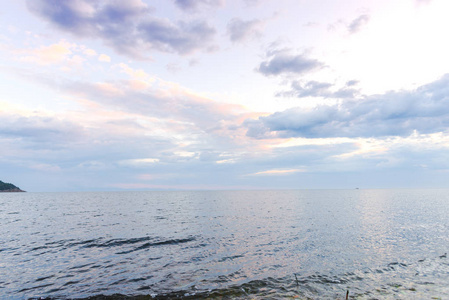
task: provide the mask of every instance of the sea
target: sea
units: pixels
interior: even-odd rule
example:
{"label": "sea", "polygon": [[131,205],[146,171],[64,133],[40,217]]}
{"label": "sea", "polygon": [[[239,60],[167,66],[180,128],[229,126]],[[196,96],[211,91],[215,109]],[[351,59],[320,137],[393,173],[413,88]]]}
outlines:
{"label": "sea", "polygon": [[0,193],[0,299],[449,299],[449,190],[380,189],[376,190],[355,189],[351,190],[297,190],[100,192],[47,193]]}

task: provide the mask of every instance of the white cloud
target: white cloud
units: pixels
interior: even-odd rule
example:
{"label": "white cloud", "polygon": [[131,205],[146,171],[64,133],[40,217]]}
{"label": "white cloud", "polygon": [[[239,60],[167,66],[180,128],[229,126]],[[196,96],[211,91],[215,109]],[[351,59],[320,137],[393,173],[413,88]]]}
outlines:
{"label": "white cloud", "polygon": [[144,167],[150,165],[152,165],[159,162],[159,159],[155,158],[143,158],[139,159],[132,159],[122,160],[118,162],[119,165],[131,167]]}
{"label": "white cloud", "polygon": [[85,54],[89,56],[96,56],[97,54],[97,52],[95,50],[91,49],[86,49],[82,52]]}
{"label": "white cloud", "polygon": [[104,54],[100,54],[98,58],[99,61],[102,62],[110,62],[111,60],[111,59],[108,55]]}
{"label": "white cloud", "polygon": [[61,171],[61,168],[59,166],[51,164],[39,163],[35,163],[30,165],[30,168],[33,169],[40,171],[49,172],[57,172]]}
{"label": "white cloud", "polygon": [[36,49],[30,50],[25,51],[26,55],[25,56],[21,56],[20,60],[27,62],[31,62],[41,64],[51,64],[60,63],[69,59],[71,54],[73,54],[73,49],[75,45],[65,41],[61,41],[58,43],[47,46],[42,46]]}
{"label": "white cloud", "polygon": [[249,175],[254,175],[273,176],[288,175],[294,173],[302,172],[306,172],[306,170],[304,169],[271,169],[273,170],[269,170],[257,172]]}

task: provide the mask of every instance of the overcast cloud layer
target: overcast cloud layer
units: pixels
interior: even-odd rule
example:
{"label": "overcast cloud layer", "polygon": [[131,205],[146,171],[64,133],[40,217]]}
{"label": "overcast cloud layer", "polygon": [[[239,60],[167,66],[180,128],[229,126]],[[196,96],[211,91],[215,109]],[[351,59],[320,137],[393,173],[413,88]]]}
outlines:
{"label": "overcast cloud layer", "polygon": [[327,1],[314,2],[249,0],[94,1],[80,0],[21,0],[8,2],[0,22],[0,76],[3,84],[0,91],[0,180],[13,183],[28,191],[228,189],[445,187],[449,178],[449,77],[448,44],[442,39],[449,24],[446,14],[449,4],[444,0],[422,1],[397,0],[393,3],[346,1],[343,10],[341,4]]}

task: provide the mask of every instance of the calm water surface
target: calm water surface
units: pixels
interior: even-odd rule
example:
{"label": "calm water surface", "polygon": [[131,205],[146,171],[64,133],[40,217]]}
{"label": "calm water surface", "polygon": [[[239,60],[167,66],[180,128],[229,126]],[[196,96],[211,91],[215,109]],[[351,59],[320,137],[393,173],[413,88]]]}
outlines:
{"label": "calm water surface", "polygon": [[91,296],[120,294],[130,296],[146,295],[150,298],[211,298],[215,299],[254,298],[343,299],[349,289],[351,299],[449,299],[449,259],[446,254],[449,247],[449,190],[313,190],[309,191],[136,192],[55,193],[0,193],[0,299],[22,299],[43,297],[56,298],[82,298]]}

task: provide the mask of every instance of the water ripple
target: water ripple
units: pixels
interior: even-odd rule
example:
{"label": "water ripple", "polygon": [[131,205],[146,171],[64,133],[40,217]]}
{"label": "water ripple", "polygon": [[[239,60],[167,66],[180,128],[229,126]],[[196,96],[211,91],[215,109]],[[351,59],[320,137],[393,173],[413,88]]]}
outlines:
{"label": "water ripple", "polygon": [[449,192],[427,191],[267,191],[231,192],[72,193],[25,194],[8,201],[2,198],[0,224],[2,230],[0,272],[0,280],[0,298],[16,300],[32,297],[53,297],[57,299],[216,299],[278,299],[287,298],[310,299],[344,299],[347,289],[351,299],[418,299],[435,297],[448,298],[449,263],[447,256],[449,241]]}

